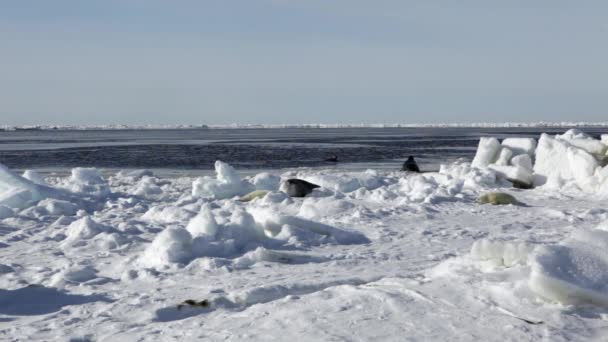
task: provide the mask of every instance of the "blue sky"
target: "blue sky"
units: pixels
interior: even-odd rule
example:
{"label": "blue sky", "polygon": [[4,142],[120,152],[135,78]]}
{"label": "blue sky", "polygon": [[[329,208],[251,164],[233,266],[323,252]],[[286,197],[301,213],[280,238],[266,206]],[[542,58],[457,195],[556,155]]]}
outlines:
{"label": "blue sky", "polygon": [[69,124],[294,123],[413,123],[495,121],[608,121],[608,3],[604,1],[495,1],[317,0],[226,0],[210,1],[152,0],[54,1],[7,0],[0,3],[0,124]]}

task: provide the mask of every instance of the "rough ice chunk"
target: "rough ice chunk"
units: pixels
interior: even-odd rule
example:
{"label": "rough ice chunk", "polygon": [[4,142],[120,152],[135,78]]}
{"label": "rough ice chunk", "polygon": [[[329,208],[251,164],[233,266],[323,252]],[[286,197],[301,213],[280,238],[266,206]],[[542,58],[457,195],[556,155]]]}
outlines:
{"label": "rough ice chunk", "polygon": [[12,209],[7,206],[3,205],[0,205],[0,220],[10,217],[14,216],[14,213]]}
{"label": "rough ice chunk", "polygon": [[281,179],[277,176],[266,172],[260,173],[254,176],[251,180],[252,184],[254,185],[257,190],[261,190],[276,191],[279,187]]}
{"label": "rough ice chunk", "polygon": [[536,175],[534,182],[535,186],[545,185],[558,186],[570,181],[576,181],[580,184],[586,184],[599,166],[598,161],[589,153],[579,148],[573,146],[565,141],[556,139],[546,134],[541,134],[536,152],[536,162],[534,166],[534,171]]}
{"label": "rough ice chunk", "polygon": [[105,196],[110,194],[110,188],[108,183],[102,176],[99,170],[95,168],[74,168],[72,171],[71,176],[64,185],[69,190],[76,193],[83,193],[96,196]]}
{"label": "rough ice chunk", "polygon": [[513,155],[513,153],[509,148],[505,147],[503,147],[500,152],[497,160],[495,164],[501,166],[505,166],[509,165],[509,163]]}
{"label": "rough ice chunk", "polygon": [[543,246],[536,249],[531,260],[531,273],[529,281],[530,288],[539,296],[548,300],[570,305],[585,304],[592,304],[608,307],[608,232],[599,230],[587,230],[581,229],[573,234],[569,239],[558,245]]}
{"label": "rough ice chunk", "polygon": [[512,158],[510,164],[513,166],[517,167],[521,167],[532,172],[533,168],[533,165],[531,157],[527,154],[522,154],[516,156]]}
{"label": "rough ice chunk", "polygon": [[13,208],[23,209],[45,198],[55,196],[60,196],[59,191],[35,183],[10,171],[8,168],[1,164],[0,165],[0,205],[4,205]]}
{"label": "rough ice chunk", "polygon": [[28,169],[27,171],[26,169],[22,175],[22,177],[31,181],[34,183],[42,185],[47,185],[44,179],[37,171]]}
{"label": "rough ice chunk", "polygon": [[198,197],[220,199],[232,198],[232,197],[246,194],[256,189],[251,183],[241,180],[237,172],[229,165],[220,161],[216,161],[215,166],[216,178],[208,177],[202,177],[197,179],[193,182],[192,195]]}
{"label": "rough ice chunk", "polygon": [[521,265],[526,264],[531,249],[530,245],[523,242],[494,241],[487,239],[482,239],[474,242],[471,249],[470,255],[473,260],[485,263],[481,266],[494,267],[511,267],[519,264]]}
{"label": "rough ice chunk", "polygon": [[594,156],[599,160],[601,160],[605,157],[608,150],[608,146],[601,141],[592,138],[592,137],[577,129],[571,129],[561,135],[556,135],[555,138],[559,140],[566,141],[571,145],[579,148],[586,151]]}
{"label": "rough ice chunk", "polygon": [[503,178],[512,182],[517,182],[523,186],[531,186],[533,182],[533,175],[530,169],[518,166],[510,166],[490,165],[489,168],[495,171],[498,176]]}
{"label": "rough ice chunk", "polygon": [[472,166],[481,168],[486,167],[490,164],[495,163],[499,156],[501,146],[499,142],[496,138],[492,137],[481,137],[479,143],[476,154],[472,162]]}
{"label": "rough ice chunk", "polygon": [[533,138],[507,138],[502,141],[502,145],[509,148],[513,153],[515,155],[527,154],[531,157],[534,156],[535,151],[537,146],[537,141]]}

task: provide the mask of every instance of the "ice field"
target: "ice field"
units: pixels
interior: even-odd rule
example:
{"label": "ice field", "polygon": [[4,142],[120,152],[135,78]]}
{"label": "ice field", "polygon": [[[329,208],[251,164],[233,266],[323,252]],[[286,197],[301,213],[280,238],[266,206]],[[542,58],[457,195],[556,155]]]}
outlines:
{"label": "ice field", "polygon": [[[228,164],[217,160],[213,176],[162,177],[149,170],[127,170],[104,174],[96,168],[74,168],[68,176],[45,176],[33,170],[18,173],[0,165],[0,340],[147,341],[289,341],[608,341],[608,134],[596,139],[576,129],[560,134],[543,134],[539,137],[481,138],[474,159],[442,164],[438,172],[410,173],[396,171],[300,168],[244,175]],[[299,178],[321,186],[305,198],[291,198],[280,190],[285,179]],[[512,195],[518,203],[506,205],[479,204],[479,197],[494,191]],[[261,189],[268,192],[250,201],[239,201],[242,196]]]}

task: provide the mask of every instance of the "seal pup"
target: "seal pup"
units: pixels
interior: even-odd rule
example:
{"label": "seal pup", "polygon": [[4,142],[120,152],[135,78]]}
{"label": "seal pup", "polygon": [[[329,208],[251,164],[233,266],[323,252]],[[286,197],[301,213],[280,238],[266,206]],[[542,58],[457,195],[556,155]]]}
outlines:
{"label": "seal pup", "polygon": [[299,179],[288,179],[281,185],[281,190],[287,193],[291,197],[304,197],[312,192],[314,188],[318,188],[321,186]]}
{"label": "seal pup", "polygon": [[526,206],[525,204],[520,202],[513,196],[509,194],[502,192],[490,192],[480,196],[478,199],[478,203],[480,204],[503,205],[507,205],[511,204],[521,206]]}
{"label": "seal pup", "polygon": [[403,163],[402,171],[418,172],[417,173],[421,172],[413,156],[409,156],[407,160]]}
{"label": "seal pup", "polygon": [[239,198],[238,200],[241,202],[249,202],[257,198],[262,198],[270,191],[264,190],[256,190]]}

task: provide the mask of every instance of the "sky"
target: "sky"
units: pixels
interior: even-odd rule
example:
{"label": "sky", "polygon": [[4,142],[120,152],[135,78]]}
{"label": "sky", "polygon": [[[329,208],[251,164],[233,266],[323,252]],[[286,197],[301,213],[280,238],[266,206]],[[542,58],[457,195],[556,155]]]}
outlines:
{"label": "sky", "polygon": [[608,121],[608,2],[547,0],[524,1],[292,0],[38,0],[0,0],[0,124],[216,124],[239,123],[273,124],[322,123],[419,123],[468,122]]}

